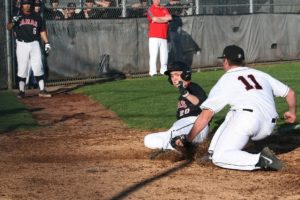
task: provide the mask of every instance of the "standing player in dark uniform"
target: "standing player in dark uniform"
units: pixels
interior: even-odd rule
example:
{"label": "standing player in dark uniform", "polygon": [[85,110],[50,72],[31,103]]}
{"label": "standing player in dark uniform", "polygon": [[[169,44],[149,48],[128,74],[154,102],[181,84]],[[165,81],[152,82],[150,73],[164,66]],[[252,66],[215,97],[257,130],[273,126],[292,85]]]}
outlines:
{"label": "standing player in dark uniform", "polygon": [[51,47],[48,40],[45,23],[41,16],[33,11],[33,0],[21,0],[20,12],[18,16],[14,16],[12,22],[7,24],[7,29],[14,31],[16,39],[16,51],[18,66],[18,71],[17,75],[19,80],[19,89],[18,98],[25,98],[25,83],[29,68],[31,67],[36,80],[38,83],[40,91],[39,94],[40,97],[52,97],[45,89],[44,75],[44,71],[42,62],[41,51],[39,41],[40,37],[45,44],[45,52],[49,54]]}
{"label": "standing player in dark uniform", "polygon": [[[176,136],[183,135],[187,135],[191,129],[197,117],[201,112],[200,106],[203,101],[207,98],[205,92],[198,84],[191,82],[191,72],[188,68],[186,64],[182,62],[175,62],[169,65],[165,75],[168,75],[168,81],[174,86],[179,89],[180,95],[178,101],[177,116],[177,120],[170,129],[164,132],[152,133],[145,136],[144,141],[145,146],[152,149],[160,149],[165,150],[169,149],[174,150],[170,143],[171,139]],[[191,142],[196,143],[200,143],[204,141],[207,136],[209,129],[207,125],[198,136]]]}

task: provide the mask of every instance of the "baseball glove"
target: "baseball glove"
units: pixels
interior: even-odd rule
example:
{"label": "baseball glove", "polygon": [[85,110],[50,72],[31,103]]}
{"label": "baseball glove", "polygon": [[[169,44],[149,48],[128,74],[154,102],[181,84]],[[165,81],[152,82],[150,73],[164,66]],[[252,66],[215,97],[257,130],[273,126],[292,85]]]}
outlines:
{"label": "baseball glove", "polygon": [[[187,135],[180,135],[173,138],[172,138],[170,142],[172,147],[181,153],[184,159],[193,160],[196,152],[197,146],[191,142],[187,141],[186,136]],[[181,142],[181,144],[177,144]]]}

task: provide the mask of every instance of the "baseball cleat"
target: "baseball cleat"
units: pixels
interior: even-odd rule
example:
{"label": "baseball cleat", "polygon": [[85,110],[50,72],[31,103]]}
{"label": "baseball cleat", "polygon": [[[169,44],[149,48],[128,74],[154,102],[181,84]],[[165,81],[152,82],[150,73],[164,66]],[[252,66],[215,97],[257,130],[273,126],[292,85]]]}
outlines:
{"label": "baseball cleat", "polygon": [[45,90],[43,90],[39,92],[38,96],[40,97],[49,98],[53,96]]}
{"label": "baseball cleat", "polygon": [[267,170],[271,170],[278,171],[282,169],[283,167],[283,162],[277,158],[275,154],[267,147],[265,147],[261,152],[261,153],[258,164],[261,168],[262,169]]}
{"label": "baseball cleat", "polygon": [[21,91],[19,91],[18,95],[17,93],[17,98],[21,99],[25,97],[25,92]]}

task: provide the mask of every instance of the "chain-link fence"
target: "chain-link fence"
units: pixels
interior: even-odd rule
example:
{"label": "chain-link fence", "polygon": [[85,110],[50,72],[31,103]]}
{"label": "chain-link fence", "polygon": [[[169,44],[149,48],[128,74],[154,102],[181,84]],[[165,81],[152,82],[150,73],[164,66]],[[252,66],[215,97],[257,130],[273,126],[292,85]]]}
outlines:
{"label": "chain-link fence", "polygon": [[[133,18],[146,17],[147,10],[152,3],[151,0],[46,0],[42,1],[42,13],[46,20],[79,19],[103,19],[126,18]],[[182,16],[199,15],[230,15],[243,14],[266,13],[300,13],[300,0],[224,0],[161,0],[161,4],[168,8],[171,14],[174,14]],[[17,2],[15,6],[19,6]]]}
{"label": "chain-link fence", "polygon": [[[82,78],[96,74],[87,72],[94,70],[101,55],[110,55],[111,66],[116,70],[132,74],[146,71],[148,67],[147,34],[147,20],[145,20],[147,10],[151,5],[151,0],[104,0],[100,1],[86,0],[41,0],[41,14],[46,19],[49,36],[53,50],[47,61],[51,66],[53,82],[60,78],[64,80],[68,77],[75,78]],[[300,0],[182,0],[161,0],[161,4],[167,7],[171,14],[182,16],[196,16],[194,17],[181,17],[185,24],[181,35],[186,45],[186,38],[192,38],[200,44],[202,50],[200,56],[193,57],[191,52],[191,63],[198,63],[194,67],[215,65],[211,52],[206,50],[216,49],[228,38],[232,41],[240,41],[248,31],[244,31],[242,38],[239,30],[243,30],[242,24],[235,22],[246,19],[247,30],[253,30],[252,34],[256,34],[267,26],[269,31],[263,31],[259,34],[265,33],[269,36],[262,36],[260,40],[243,42],[245,46],[250,46],[251,52],[258,52],[259,58],[255,55],[251,55],[250,61],[269,61],[279,59],[292,59],[299,58],[297,38],[299,32],[296,26],[299,16],[294,14],[300,12]],[[8,74],[6,64],[11,59],[7,57],[4,40],[0,44],[0,58],[4,58],[0,70],[1,74]],[[19,15],[18,0],[13,0],[11,16]],[[15,75],[16,62],[14,53],[12,53],[13,73]],[[7,86],[7,78],[0,79],[1,85],[0,89]],[[93,20],[86,24],[84,19],[108,19],[106,20]],[[288,20],[282,13],[293,13]],[[131,54],[124,54],[123,49],[132,49],[127,52],[136,52]],[[292,30],[288,37],[282,37],[288,30]],[[271,45],[278,44],[278,48],[273,48],[266,50]],[[265,14],[251,15],[258,13],[274,13],[274,15]],[[68,60],[62,55],[68,51]],[[219,38],[215,38],[218,32],[222,33]],[[5,12],[0,12],[0,20]],[[5,31],[0,32],[4,39]],[[218,41],[209,44],[205,41]],[[77,56],[83,53],[78,62]],[[263,23],[258,26],[260,21],[268,21]],[[291,25],[279,24],[290,22]],[[81,49],[79,54],[76,49]],[[278,19],[284,18],[283,22]],[[253,20],[256,25],[251,24]],[[210,32],[214,32],[213,37]],[[132,19],[122,20],[126,18]],[[257,41],[265,41],[257,43]]]}
{"label": "chain-link fence", "polygon": [[[0,31],[0,61],[1,59],[0,70],[1,75],[0,78],[0,90],[4,88],[7,88],[7,76],[5,76],[7,73],[7,56],[6,41],[7,43],[6,36],[5,28],[2,28]],[[4,4],[2,3],[0,3],[0,25],[1,27],[5,27],[6,26],[5,21],[5,12],[1,12],[3,9],[4,11]]]}

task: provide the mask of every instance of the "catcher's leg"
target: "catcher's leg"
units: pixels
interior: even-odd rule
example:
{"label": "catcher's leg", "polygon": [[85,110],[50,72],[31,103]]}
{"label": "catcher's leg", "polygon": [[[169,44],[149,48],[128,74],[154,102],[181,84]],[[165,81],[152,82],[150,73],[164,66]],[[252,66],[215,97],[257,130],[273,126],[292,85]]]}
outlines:
{"label": "catcher's leg", "polygon": [[218,140],[216,141],[214,150],[212,158],[212,162],[216,165],[220,167],[229,169],[246,170],[252,170],[256,169],[255,165],[256,165],[259,159],[259,154],[252,154],[242,150],[247,143],[250,137],[260,129],[259,121],[255,119],[254,114],[249,112],[240,113],[236,111],[232,113],[231,117],[226,122],[226,124],[222,125],[222,132],[218,136]]}

